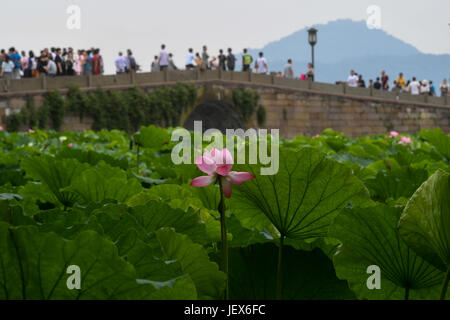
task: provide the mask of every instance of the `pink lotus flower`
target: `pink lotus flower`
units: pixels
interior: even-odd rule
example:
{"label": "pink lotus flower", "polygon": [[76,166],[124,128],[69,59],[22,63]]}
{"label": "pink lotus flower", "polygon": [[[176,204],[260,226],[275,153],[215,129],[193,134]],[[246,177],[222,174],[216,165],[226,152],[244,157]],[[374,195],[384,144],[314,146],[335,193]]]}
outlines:
{"label": "pink lotus flower", "polygon": [[313,137],[315,138],[320,138],[320,135],[318,134]]}
{"label": "pink lotus flower", "polygon": [[233,172],[231,171],[233,164],[233,158],[230,152],[225,148],[221,151],[214,148],[209,152],[205,152],[203,156],[196,157],[195,162],[197,166],[200,170],[209,176],[201,176],[194,179],[190,185],[193,187],[206,187],[219,180],[222,185],[223,194],[228,198],[231,198],[232,188],[231,184],[241,185],[244,182],[255,178],[253,175],[247,172]]}
{"label": "pink lotus flower", "polygon": [[68,145],[71,149],[73,147],[73,143],[69,143]]}
{"label": "pink lotus flower", "polygon": [[399,133],[395,131],[391,131],[390,134],[391,137],[396,138],[399,136]]}
{"label": "pink lotus flower", "polygon": [[402,136],[401,139],[401,141],[399,141],[399,145],[400,144],[404,146],[408,146],[407,145],[411,144],[412,140],[412,139],[408,137]]}
{"label": "pink lotus flower", "polygon": [[3,131],[4,129],[4,127],[2,126],[0,126],[0,131]]}
{"label": "pink lotus flower", "polygon": [[31,129],[29,129],[28,132],[31,133],[35,133],[35,131]]}

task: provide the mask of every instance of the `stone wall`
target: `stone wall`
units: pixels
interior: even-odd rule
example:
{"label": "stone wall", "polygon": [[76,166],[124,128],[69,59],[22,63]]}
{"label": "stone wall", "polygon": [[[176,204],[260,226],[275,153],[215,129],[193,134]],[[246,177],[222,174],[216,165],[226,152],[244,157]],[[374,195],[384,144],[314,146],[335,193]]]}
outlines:
{"label": "stone wall", "polygon": [[[122,90],[138,85],[148,92],[160,86],[174,85],[179,82],[188,82],[196,84],[200,88],[212,88],[224,92],[223,96],[229,95],[235,88],[250,88],[259,92],[261,96],[261,105],[265,106],[267,113],[265,128],[280,129],[281,137],[290,138],[299,135],[313,136],[320,133],[325,129],[330,128],[352,137],[385,133],[391,130],[407,133],[417,133],[421,130],[441,127],[445,132],[450,133],[450,110],[449,99],[436,97],[416,96],[358,88],[349,88],[345,86],[295,80],[288,80],[269,76],[238,72],[233,73],[217,71],[204,72],[188,71],[178,71],[174,72],[148,73],[126,75],[94,77],[77,77],[71,78],[80,85],[83,91],[95,90],[98,86],[108,90]],[[33,97],[36,107],[40,107],[47,90],[58,88],[64,95],[71,80],[65,76],[59,83],[57,79],[27,79],[9,83],[6,91],[0,93],[0,124],[4,123],[5,116],[18,111],[25,106],[27,97]],[[89,130],[92,123],[92,119],[84,119],[81,123],[77,117],[69,117],[64,120],[63,130]],[[256,115],[250,125],[257,127]],[[18,85],[23,81],[23,86]]]}
{"label": "stone wall", "polygon": [[267,128],[280,128],[280,135],[286,138],[292,138],[299,135],[313,136],[321,133],[324,129],[331,128],[336,131],[343,132],[346,136],[353,137],[376,134],[383,134],[393,130],[405,133],[417,133],[424,129],[432,129],[440,126],[445,132],[450,133],[450,108],[425,107],[403,104],[359,100],[332,96],[324,96],[305,93],[287,92],[281,93],[276,90],[266,89],[260,90],[261,96],[261,102],[267,109]]}

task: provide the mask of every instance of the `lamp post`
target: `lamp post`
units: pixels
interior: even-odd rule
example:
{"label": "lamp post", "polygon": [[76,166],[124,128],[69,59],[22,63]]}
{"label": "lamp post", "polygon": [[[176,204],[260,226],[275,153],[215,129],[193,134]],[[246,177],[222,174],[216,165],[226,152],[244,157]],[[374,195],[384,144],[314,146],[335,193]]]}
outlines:
{"label": "lamp post", "polygon": [[317,34],[318,30],[314,28],[310,28],[308,31],[308,39],[312,49],[312,64],[313,68],[315,68],[314,55],[314,46],[316,45],[317,41]]}

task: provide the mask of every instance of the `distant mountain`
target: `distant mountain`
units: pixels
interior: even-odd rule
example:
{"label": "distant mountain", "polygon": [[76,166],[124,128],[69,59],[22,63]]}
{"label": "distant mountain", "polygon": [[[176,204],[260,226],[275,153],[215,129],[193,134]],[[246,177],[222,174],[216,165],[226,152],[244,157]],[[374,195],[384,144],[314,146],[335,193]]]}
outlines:
{"label": "distant mountain", "polygon": [[[450,55],[434,55],[422,53],[413,46],[382,31],[368,28],[365,21],[339,20],[323,25],[314,25],[318,31],[318,42],[315,47],[316,81],[335,83],[346,79],[351,69],[364,76],[365,80],[374,79],[379,76],[382,70],[386,70],[392,82],[402,71],[408,80],[414,76],[421,80],[423,79],[432,80],[438,85],[442,82],[442,78],[450,78]],[[249,49],[250,54],[256,59],[258,52],[263,51],[268,62],[270,71],[282,71],[288,58],[293,59],[296,76],[307,71],[307,64],[311,59],[311,48],[308,42],[308,36],[307,27],[277,41],[272,42],[259,49]]]}

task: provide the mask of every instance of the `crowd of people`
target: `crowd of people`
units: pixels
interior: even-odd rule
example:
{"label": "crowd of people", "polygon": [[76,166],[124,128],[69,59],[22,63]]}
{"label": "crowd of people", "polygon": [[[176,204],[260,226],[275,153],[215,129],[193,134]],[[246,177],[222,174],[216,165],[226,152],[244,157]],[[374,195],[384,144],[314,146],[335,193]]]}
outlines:
{"label": "crowd of people", "polygon": [[13,46],[7,52],[3,49],[0,53],[0,65],[1,67],[0,76],[4,78],[14,79],[29,78],[38,78],[44,74],[49,77],[64,76],[87,75],[100,75],[104,73],[104,64],[103,59],[98,48],[93,48],[85,50],[78,50],[75,56],[73,48],[46,48],[41,51],[39,55],[35,55],[34,51],[29,51],[28,54],[24,51],[19,52]]}
{"label": "crowd of people", "polygon": [[[208,52],[208,48],[205,44],[201,51],[194,54],[194,50],[189,47],[185,62],[185,69],[188,70],[198,69],[202,71],[205,70],[216,70],[220,69],[224,71],[235,71],[237,59],[233,52],[232,48],[228,48],[226,52],[221,48],[216,56],[211,56]],[[257,58],[255,59],[249,54],[247,49],[243,49],[243,53],[241,59],[242,71],[254,71],[260,74],[267,74],[269,71],[268,63],[263,52],[259,53]],[[159,54],[155,55],[150,68],[151,72],[160,72],[166,69],[171,70],[179,70],[175,64],[173,58],[173,54],[168,52],[164,43]],[[283,72],[275,73],[277,76],[290,79],[295,79],[292,59],[289,58]],[[314,70],[312,64],[308,63],[308,72],[300,75],[299,79],[303,80],[314,79]],[[116,73],[123,73],[121,54],[119,52],[119,56],[116,60]]]}
{"label": "crowd of people", "polygon": [[[12,46],[7,52],[3,48],[0,52],[0,77],[9,79],[38,78],[44,74],[49,77],[84,75],[102,75],[104,71],[104,62],[99,48],[94,48],[83,50],[78,50],[75,55],[73,48],[44,48],[37,57],[33,51],[26,52],[17,50]],[[388,75],[383,70],[380,76],[366,84],[362,76],[352,69],[346,83],[350,87],[372,88],[378,90],[405,92],[415,95],[424,95],[437,96],[439,92],[442,97],[450,95],[448,81],[445,78],[437,91],[432,81],[423,80],[419,81],[414,77],[410,80],[406,80],[403,73],[399,74],[398,78],[391,83]],[[208,52],[208,48],[205,44],[201,51],[194,54],[194,50],[189,47],[184,66],[186,70],[198,69],[202,71],[211,70],[235,71],[237,59],[231,47],[226,50],[220,49],[217,55],[211,57]],[[269,70],[268,64],[263,52],[259,52],[258,56],[254,59],[247,49],[244,48],[241,59],[242,71],[253,71],[259,74],[267,74]],[[155,55],[150,67],[151,72],[160,72],[166,70],[178,70],[173,58],[173,54],[168,52],[163,44],[159,53]],[[134,57],[132,52],[129,48],[124,56],[123,52],[119,52],[115,62],[116,74],[141,71],[141,68]],[[314,82],[315,74],[313,65],[309,62],[306,73],[301,73],[299,77],[295,76],[292,59],[288,59],[283,71],[271,73],[276,76],[288,79],[310,80]]]}
{"label": "crowd of people", "polygon": [[[0,53],[0,77],[8,79],[39,78],[42,74],[50,77],[84,75],[102,75],[104,71],[104,61],[99,48],[77,50],[76,54],[72,48],[44,48],[38,56],[32,51],[19,51],[12,46],[7,52],[3,49]],[[192,48],[188,49],[184,66],[186,70],[198,69],[202,71],[221,69],[225,71],[235,71],[237,58],[230,47],[225,51],[220,49],[217,56],[210,56],[206,44],[200,52],[194,53]],[[261,51],[255,59],[245,48],[242,55],[242,71],[253,71],[260,74],[267,74],[269,71],[268,62]],[[160,72],[166,70],[179,70],[173,59],[173,54],[168,52],[164,43],[159,53],[155,55],[150,67],[151,72]],[[121,51],[115,60],[115,68],[117,74],[141,71],[141,68],[134,57],[132,51],[128,49],[125,56]],[[289,79],[314,80],[314,72],[313,65],[309,62],[307,71],[295,78],[292,59],[288,60],[283,72],[271,73],[277,76]]]}
{"label": "crowd of people", "polygon": [[[372,88],[376,90],[393,91],[401,93],[409,93],[412,95],[421,95],[438,96],[438,92],[432,81],[425,80],[419,81],[414,77],[410,80],[406,80],[403,73],[400,73],[398,77],[391,84],[389,77],[384,70],[381,72],[381,76],[376,78],[375,83],[371,78],[367,85],[361,74],[358,74],[352,69],[347,80],[348,87]],[[450,96],[449,87],[447,79],[443,79],[443,81],[439,87],[439,93],[441,97]]]}
{"label": "crowd of people", "polygon": [[[9,79],[34,78],[39,78],[42,74],[50,78],[60,76],[93,75],[100,75],[104,73],[104,69],[103,58],[100,53],[100,49],[94,48],[84,50],[78,50],[75,55],[73,48],[44,48],[37,57],[34,52],[30,50],[28,54],[24,51],[19,52],[13,46],[7,52],[3,49],[0,53],[0,76]],[[130,50],[129,52],[129,59],[133,58]]]}

